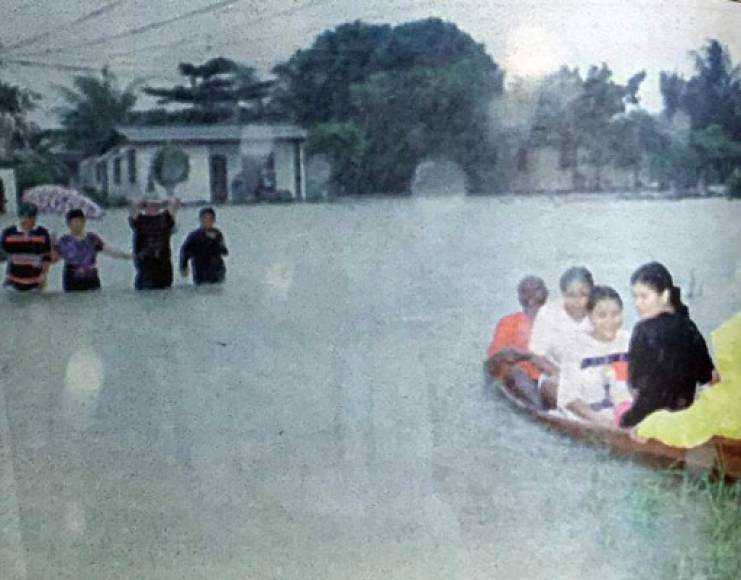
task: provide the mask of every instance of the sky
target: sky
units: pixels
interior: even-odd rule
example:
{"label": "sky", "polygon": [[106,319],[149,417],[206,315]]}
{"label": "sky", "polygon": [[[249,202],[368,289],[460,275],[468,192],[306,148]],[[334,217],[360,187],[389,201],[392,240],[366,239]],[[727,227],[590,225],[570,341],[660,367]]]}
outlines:
{"label": "sky", "polygon": [[[88,67],[96,70],[107,64],[124,84],[138,78],[154,86],[181,82],[176,66],[181,61],[200,62],[221,55],[249,64],[266,76],[274,65],[288,59],[297,49],[309,47],[318,34],[350,20],[394,24],[435,16],[453,22],[479,42],[505,71],[509,80],[519,77],[535,79],[566,65],[586,70],[592,64],[608,63],[620,83],[641,69],[648,73],[640,92],[643,107],[653,112],[662,108],[657,78],[662,69],[690,75],[693,65],[689,51],[700,48],[711,36],[727,46],[735,63],[741,62],[741,3],[725,0],[491,0],[412,0],[404,2],[391,0],[360,1],[354,0],[211,0],[0,0],[3,16],[0,25],[0,79],[39,91],[45,97],[32,117],[44,127],[58,126],[54,109],[61,104],[55,86],[68,85],[78,72],[63,67]],[[44,67],[27,67],[9,60],[44,62]],[[137,108],[151,106],[154,102],[141,98]]]}

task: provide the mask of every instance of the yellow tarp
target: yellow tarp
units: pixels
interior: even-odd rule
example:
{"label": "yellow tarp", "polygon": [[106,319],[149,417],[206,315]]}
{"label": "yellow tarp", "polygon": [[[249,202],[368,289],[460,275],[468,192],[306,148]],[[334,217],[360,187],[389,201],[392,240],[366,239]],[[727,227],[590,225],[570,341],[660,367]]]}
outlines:
{"label": "yellow tarp", "polygon": [[693,405],[685,410],[676,412],[658,411],[645,418],[638,426],[638,436],[654,439],[675,447],[690,448],[703,444],[715,435],[741,440],[741,311],[712,333],[712,343],[714,348],[716,367],[721,377],[721,382],[702,392]]}

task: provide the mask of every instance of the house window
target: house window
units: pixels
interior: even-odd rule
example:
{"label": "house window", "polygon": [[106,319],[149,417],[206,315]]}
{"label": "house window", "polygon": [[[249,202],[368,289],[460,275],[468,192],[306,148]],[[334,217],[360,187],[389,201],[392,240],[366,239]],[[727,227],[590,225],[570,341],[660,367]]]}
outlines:
{"label": "house window", "polygon": [[121,176],[122,162],[121,157],[116,157],[114,160],[113,178],[115,185],[121,185]]}
{"label": "house window", "polygon": [[127,158],[129,181],[130,184],[137,184],[137,176],[136,153],[136,149],[129,149],[127,153]]}

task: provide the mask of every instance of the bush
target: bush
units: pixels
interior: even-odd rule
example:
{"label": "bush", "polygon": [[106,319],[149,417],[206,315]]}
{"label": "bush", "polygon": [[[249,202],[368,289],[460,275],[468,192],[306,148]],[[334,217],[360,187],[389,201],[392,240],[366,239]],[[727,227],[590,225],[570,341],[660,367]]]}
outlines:
{"label": "bush", "polygon": [[15,171],[18,200],[19,202],[22,195],[27,189],[40,185],[52,184],[61,185],[67,185],[69,177],[67,169],[62,163],[50,156],[34,152],[23,152],[16,155],[15,160]]}
{"label": "bush", "polygon": [[727,194],[729,198],[736,199],[741,199],[741,168],[736,168],[728,179],[726,183],[727,189]]}

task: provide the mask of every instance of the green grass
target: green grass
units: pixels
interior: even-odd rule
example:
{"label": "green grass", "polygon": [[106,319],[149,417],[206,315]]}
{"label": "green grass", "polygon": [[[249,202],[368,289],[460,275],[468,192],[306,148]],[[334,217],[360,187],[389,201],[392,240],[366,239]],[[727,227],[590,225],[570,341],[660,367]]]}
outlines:
{"label": "green grass", "polygon": [[625,479],[611,471],[595,467],[588,476],[588,484],[580,506],[597,522],[599,543],[606,557],[613,558],[617,570],[625,570],[627,577],[635,578],[683,580],[736,580],[741,578],[741,483],[733,484],[676,470],[656,471],[647,470]]}

